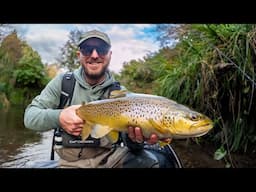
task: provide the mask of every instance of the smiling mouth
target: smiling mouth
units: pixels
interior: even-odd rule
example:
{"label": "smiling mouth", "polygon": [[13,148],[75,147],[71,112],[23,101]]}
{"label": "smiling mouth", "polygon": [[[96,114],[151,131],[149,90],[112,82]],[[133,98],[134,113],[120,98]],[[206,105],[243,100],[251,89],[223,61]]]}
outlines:
{"label": "smiling mouth", "polygon": [[89,64],[101,64],[103,62],[86,62]]}

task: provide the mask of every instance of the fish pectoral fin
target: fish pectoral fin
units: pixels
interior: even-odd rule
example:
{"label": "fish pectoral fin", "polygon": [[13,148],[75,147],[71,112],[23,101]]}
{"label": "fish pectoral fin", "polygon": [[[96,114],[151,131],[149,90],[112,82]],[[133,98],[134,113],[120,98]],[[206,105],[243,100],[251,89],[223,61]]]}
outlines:
{"label": "fish pectoral fin", "polygon": [[112,129],[112,128],[106,125],[96,124],[95,124],[92,129],[91,134],[92,137],[95,138],[100,138],[108,134]]}
{"label": "fish pectoral fin", "polygon": [[159,132],[164,134],[165,132],[163,127],[162,127],[155,121],[151,118],[149,119],[148,119],[152,126]]}
{"label": "fish pectoral fin", "polygon": [[86,140],[90,134],[92,130],[90,125],[87,123],[85,123],[82,130],[81,134],[82,140]]}
{"label": "fish pectoral fin", "polygon": [[112,141],[110,142],[112,143],[116,143],[118,141],[119,137],[119,132],[117,131],[112,131],[108,133],[107,136],[108,140]]}
{"label": "fish pectoral fin", "polygon": [[127,90],[114,90],[110,92],[110,94],[109,98],[114,98],[125,97],[128,92]]}

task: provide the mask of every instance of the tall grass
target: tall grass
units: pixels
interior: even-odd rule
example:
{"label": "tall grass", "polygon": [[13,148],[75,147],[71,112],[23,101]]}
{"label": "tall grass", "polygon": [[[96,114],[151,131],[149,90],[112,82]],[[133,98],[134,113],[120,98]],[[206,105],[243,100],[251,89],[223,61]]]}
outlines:
{"label": "tall grass", "polygon": [[181,36],[179,42],[174,49],[179,53],[172,59],[171,66],[167,71],[165,75],[159,77],[158,82],[162,88],[158,89],[158,93],[194,108],[210,116],[215,122],[215,130],[210,134],[209,139],[214,141],[217,145],[224,146],[229,152],[240,150],[245,152],[249,150],[252,151],[256,141],[255,115],[256,109],[255,83],[256,51],[256,30],[255,25],[240,24],[218,25],[197,25],[191,25],[185,36]]}

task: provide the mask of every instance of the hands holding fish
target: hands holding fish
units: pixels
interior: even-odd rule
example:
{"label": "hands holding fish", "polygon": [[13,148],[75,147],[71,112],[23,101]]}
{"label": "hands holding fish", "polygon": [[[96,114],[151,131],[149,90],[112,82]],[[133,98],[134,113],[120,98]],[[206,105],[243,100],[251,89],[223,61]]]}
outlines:
{"label": "hands holding fish", "polygon": [[[144,138],[143,134],[142,133],[141,128],[137,127],[130,127],[132,126],[128,127],[128,135],[130,139],[134,142],[141,143],[144,141],[145,141],[149,144],[154,144],[158,142],[158,136],[155,134],[151,134],[150,138]],[[169,139],[164,139],[162,140],[161,141],[168,143],[172,141]]]}
{"label": "hands holding fish", "polygon": [[[76,115],[76,109],[77,109],[82,105],[72,105],[62,110],[59,117],[59,121],[62,128],[68,133],[72,135],[79,136],[81,133],[83,126],[85,122],[80,117]],[[141,128],[129,126],[128,129],[128,135],[130,139],[134,142],[141,143],[145,141],[149,144],[154,144],[158,142],[158,136],[155,134],[151,134],[150,138],[144,138]],[[168,140],[161,140],[164,142],[171,142]]]}
{"label": "hands holding fish", "polygon": [[68,133],[72,135],[79,136],[82,130],[83,126],[85,122],[78,116],[76,114],[75,110],[81,106],[82,105],[72,105],[62,110],[59,116],[59,121],[62,128]]}

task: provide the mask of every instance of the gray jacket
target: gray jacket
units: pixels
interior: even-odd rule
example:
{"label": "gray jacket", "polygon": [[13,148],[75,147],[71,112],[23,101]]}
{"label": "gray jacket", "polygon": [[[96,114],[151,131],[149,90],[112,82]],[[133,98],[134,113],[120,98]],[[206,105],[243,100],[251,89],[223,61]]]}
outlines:
{"label": "gray jacket", "polygon": [[[64,73],[62,73],[53,78],[42,91],[41,93],[32,100],[31,104],[28,105],[25,111],[24,118],[24,123],[27,128],[39,131],[46,131],[60,126],[59,117],[60,113],[62,109],[57,109],[60,101],[61,89],[61,84]],[[100,84],[92,86],[88,84],[85,80],[85,76],[83,68],[80,66],[78,69],[74,70],[74,76],[76,80],[73,97],[72,100],[71,105],[80,104],[83,102],[88,102],[98,100],[104,95],[106,97],[108,93],[104,88],[105,88],[114,82],[115,80],[111,73],[107,72],[106,78],[104,82]]]}

